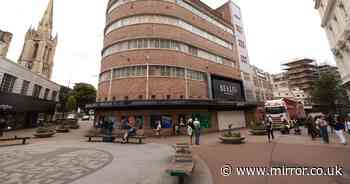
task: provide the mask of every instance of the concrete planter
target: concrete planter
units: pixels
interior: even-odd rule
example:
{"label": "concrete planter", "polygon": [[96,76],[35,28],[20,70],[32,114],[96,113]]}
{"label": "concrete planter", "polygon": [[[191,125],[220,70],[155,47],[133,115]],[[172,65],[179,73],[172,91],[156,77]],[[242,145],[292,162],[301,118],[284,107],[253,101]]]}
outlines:
{"label": "concrete planter", "polygon": [[250,130],[250,133],[253,135],[260,136],[267,135],[267,134],[266,130],[256,130],[252,129],[254,130]]}
{"label": "concrete planter", "polygon": [[218,138],[222,141],[223,144],[243,144],[245,139],[245,137],[226,137],[222,136]]}
{"label": "concrete planter", "polygon": [[38,133],[38,132],[33,134],[35,137],[40,138],[47,138],[51,137],[57,133],[53,130],[51,130],[47,132],[42,132]]}

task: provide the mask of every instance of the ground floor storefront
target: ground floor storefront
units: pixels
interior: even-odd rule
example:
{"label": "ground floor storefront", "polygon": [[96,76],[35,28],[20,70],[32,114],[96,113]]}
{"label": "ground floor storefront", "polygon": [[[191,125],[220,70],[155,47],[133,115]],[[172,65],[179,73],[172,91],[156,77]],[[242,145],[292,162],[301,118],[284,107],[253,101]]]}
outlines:
{"label": "ground floor storefront", "polygon": [[115,102],[94,104],[95,114],[95,125],[104,121],[110,121],[114,122],[115,128],[123,128],[131,116],[136,119],[136,127],[144,130],[145,134],[150,136],[156,134],[157,125],[161,123],[161,136],[185,135],[187,132],[187,127],[189,119],[193,120],[198,119],[201,125],[201,129],[203,133],[213,132],[227,130],[231,123],[233,128],[244,128],[251,121],[249,113],[254,113],[255,106],[251,104],[232,102],[196,101],[155,101],[151,102],[147,101],[136,101],[132,102]]}
{"label": "ground floor storefront", "polygon": [[14,94],[0,92],[0,106],[5,107],[0,109],[1,118],[3,119],[7,126],[13,129],[27,128],[36,127],[38,124],[38,118],[47,119],[53,115],[55,111],[56,103],[52,101],[38,99],[33,97]]}

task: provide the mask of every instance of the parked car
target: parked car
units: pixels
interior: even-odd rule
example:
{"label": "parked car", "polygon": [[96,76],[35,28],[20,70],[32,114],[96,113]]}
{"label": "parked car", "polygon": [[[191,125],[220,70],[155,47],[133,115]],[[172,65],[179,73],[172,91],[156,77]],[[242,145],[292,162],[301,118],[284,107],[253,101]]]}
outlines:
{"label": "parked car", "polygon": [[83,121],[87,121],[90,120],[90,116],[88,115],[84,115],[82,118]]}
{"label": "parked car", "polygon": [[77,119],[77,118],[76,114],[68,114],[67,119]]}

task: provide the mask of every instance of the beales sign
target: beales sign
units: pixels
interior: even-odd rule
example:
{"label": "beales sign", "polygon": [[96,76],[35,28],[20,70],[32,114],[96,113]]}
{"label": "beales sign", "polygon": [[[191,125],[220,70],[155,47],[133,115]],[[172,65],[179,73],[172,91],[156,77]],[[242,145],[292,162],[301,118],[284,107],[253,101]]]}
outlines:
{"label": "beales sign", "polygon": [[245,99],[244,97],[243,86],[242,82],[237,80],[226,78],[221,77],[217,76],[212,76],[212,84],[213,98],[216,99],[231,100],[240,101],[244,101]]}

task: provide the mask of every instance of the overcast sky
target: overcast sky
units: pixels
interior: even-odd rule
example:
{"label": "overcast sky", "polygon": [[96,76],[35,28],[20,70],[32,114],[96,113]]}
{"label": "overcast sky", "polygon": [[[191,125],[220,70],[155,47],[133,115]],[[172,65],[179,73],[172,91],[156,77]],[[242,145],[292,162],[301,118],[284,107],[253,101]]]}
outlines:
{"label": "overcast sky", "polygon": [[[252,64],[256,65],[268,72],[277,73],[281,71],[280,64],[293,58],[302,57],[309,57],[318,59],[321,62],[327,61],[333,64],[334,60],[331,54],[326,36],[323,30],[320,26],[320,18],[317,12],[313,7],[313,0],[236,0],[237,4],[242,8],[250,60]],[[97,76],[100,68],[101,55],[106,6],[108,0],[56,0],[54,7],[54,32],[58,34],[58,46],[56,52],[53,80],[59,84],[66,85],[70,82],[71,86],[77,82],[86,82],[96,85],[98,80]],[[12,60],[17,61],[22,49],[25,33],[31,25],[36,27],[48,3],[48,0],[1,0],[0,4],[1,8],[0,15],[0,29],[8,31],[14,34],[8,57]],[[215,8],[226,2],[228,0],[201,0]]]}

